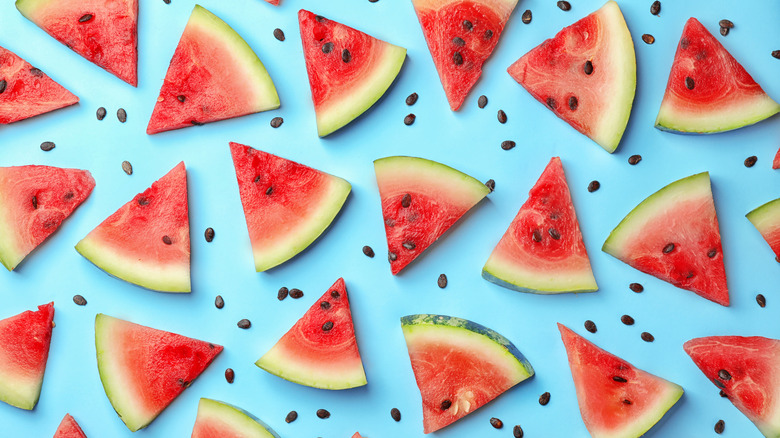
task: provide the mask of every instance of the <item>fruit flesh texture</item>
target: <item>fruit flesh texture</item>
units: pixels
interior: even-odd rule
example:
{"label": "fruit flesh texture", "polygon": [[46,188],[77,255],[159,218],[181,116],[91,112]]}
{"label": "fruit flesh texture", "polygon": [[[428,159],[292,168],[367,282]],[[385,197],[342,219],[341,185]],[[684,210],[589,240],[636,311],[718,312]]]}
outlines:
{"label": "fruit flesh texture", "polygon": [[199,403],[197,415],[191,438],[280,438],[277,434],[266,425],[243,410],[223,402],[209,399],[201,398]]}
{"label": "fruit flesh texture", "polygon": [[774,252],[779,261],[780,259],[780,197],[759,207],[750,212],[746,216],[758,230]]}
{"label": "fruit flesh texture", "polygon": [[75,420],[70,414],[66,414],[55,433],[54,438],[87,438],[83,431]]}

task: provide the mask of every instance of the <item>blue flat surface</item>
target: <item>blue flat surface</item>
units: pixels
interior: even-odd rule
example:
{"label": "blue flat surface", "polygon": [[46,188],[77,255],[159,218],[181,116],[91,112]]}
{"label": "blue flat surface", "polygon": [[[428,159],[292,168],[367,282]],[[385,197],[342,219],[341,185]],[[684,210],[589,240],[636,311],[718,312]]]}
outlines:
{"label": "blue flat surface", "polygon": [[[633,113],[619,149],[611,155],[555,117],[508,76],[506,66],[560,29],[602,6],[603,0],[572,0],[572,11],[562,12],[552,0],[521,0],[480,80],[459,112],[450,112],[410,0],[348,1],[283,0],[279,8],[258,0],[205,0],[200,3],[234,27],[260,56],[275,81],[283,105],[278,110],[152,136],[144,132],[171,57],[194,3],[185,1],[141,0],[139,30],[139,88],[133,88],[73,53],[20,15],[10,0],[0,3],[0,44],[31,62],[81,98],[79,105],[0,128],[0,166],[42,164],[89,169],[98,183],[92,195],[63,226],[14,272],[0,272],[0,318],[52,301],[56,304],[55,327],[40,402],[31,413],[0,403],[0,437],[51,437],[65,412],[72,413],[89,437],[132,436],[110,406],[97,375],[94,342],[94,315],[100,312],[226,346],[207,371],[146,429],[134,434],[140,437],[189,437],[200,396],[239,405],[265,421],[283,437],[345,438],[357,431],[367,437],[423,437],[420,401],[398,319],[410,313],[450,314],[482,323],[510,339],[529,359],[538,374],[436,436],[449,437],[511,436],[511,426],[521,424],[527,437],[585,437],[566,357],[555,322],[560,322],[639,367],[684,386],[685,396],[650,433],[649,437],[709,437],[718,418],[726,421],[724,436],[750,438],[762,435],[699,371],[681,349],[684,341],[697,336],[732,334],[780,338],[778,280],[780,269],[769,247],[743,215],[780,194],[780,173],[770,163],[780,143],[780,117],[737,131],[709,136],[683,136],[657,131],[653,126],[684,21],[695,15],[721,41],[775,100],[780,100],[780,62],[769,54],[780,47],[780,2],[664,1],[660,17],[649,14],[650,1],[619,0],[636,46],[638,81]],[[599,250],[610,231],[637,203],[670,181],[709,170],[720,221],[732,306],[723,307],[639,272]],[[256,274],[227,142],[236,141],[316,167],[351,181],[354,190],[332,228],[304,253],[270,272]],[[183,159],[188,167],[192,245],[192,294],[176,295],[148,291],[108,276],[79,255],[72,247],[101,221]],[[591,294],[546,296],[517,293],[486,282],[480,275],[482,266],[551,156],[561,156],[600,291]],[[318,139],[298,31],[297,9],[303,7],[409,49],[401,74],[382,101],[361,118],[326,139]],[[386,244],[372,160],[399,153],[442,161],[483,181],[494,178],[497,190],[416,262],[394,278],[385,259]],[[339,276],[346,280],[369,385],[337,393],[300,386],[266,373],[253,365]],[[277,302],[276,293],[281,285],[303,289],[303,299]],[[725,39],[717,34],[719,19],[731,19],[736,26]],[[236,370],[235,384],[227,384],[222,374],[227,366]],[[120,106],[128,111],[128,123],[120,124],[114,114]],[[585,319],[595,320],[599,331],[592,335],[583,329]],[[630,282],[642,282],[646,292],[637,295],[627,288]],[[488,425],[491,417],[501,418],[506,426],[500,432]],[[378,255],[371,260],[361,253],[362,245],[371,245]],[[525,9],[533,10],[533,21],[525,26],[519,17]],[[439,289],[435,281],[442,272],[450,278],[446,289]],[[298,410],[299,419],[289,425],[283,420],[289,410]],[[212,244],[201,237],[208,226],[217,230]],[[414,91],[421,97],[411,109],[403,100]],[[253,322],[250,330],[237,329],[236,322],[245,317]],[[404,417],[397,424],[390,417],[390,408],[398,407]],[[545,390],[553,396],[545,408],[536,401]],[[77,292],[89,301],[84,308],[71,302]],[[515,139],[518,147],[504,152],[499,143]],[[110,114],[100,123],[94,116],[100,105]],[[123,159],[133,163],[132,177],[121,171]],[[418,115],[412,127],[402,123],[409,111]],[[278,130],[268,125],[276,115],[286,120]],[[599,179],[602,189],[589,194],[588,182]],[[280,43],[271,33],[278,26],[288,38]],[[656,336],[653,344],[639,340],[643,330]],[[490,97],[486,109],[476,107],[481,93]],[[768,298],[763,310],[754,300],[759,291]],[[212,304],[219,293],[227,302],[221,311]],[[505,126],[495,120],[498,108],[507,112]],[[314,415],[319,407],[333,414],[325,421]],[[40,151],[42,141],[55,141],[54,151]],[[635,317],[635,326],[619,322],[623,313]],[[641,153],[642,163],[630,167],[627,158]],[[642,43],[642,33],[654,34],[655,45]],[[753,154],[759,161],[748,169],[742,161]]]}

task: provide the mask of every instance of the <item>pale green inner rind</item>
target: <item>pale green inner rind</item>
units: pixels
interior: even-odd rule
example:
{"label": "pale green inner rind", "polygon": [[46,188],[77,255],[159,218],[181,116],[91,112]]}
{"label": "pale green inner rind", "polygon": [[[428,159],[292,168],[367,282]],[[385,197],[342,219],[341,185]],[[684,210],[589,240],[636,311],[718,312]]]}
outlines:
{"label": "pale green inner rind", "polygon": [[20,378],[20,376],[9,373],[7,374],[0,370],[0,400],[13,406],[27,410],[32,410],[38,402],[42,385],[42,378],[38,379]]}
{"label": "pale green inner rind", "polygon": [[372,70],[368,76],[363,79],[359,86],[347,93],[343,93],[338,101],[331,102],[325,107],[321,107],[317,112],[316,117],[319,137],[324,137],[346,125],[367,110],[381,98],[396,78],[405,60],[406,54],[406,49],[382,41],[383,47],[381,57],[371,66]]}
{"label": "pale green inner rind", "polygon": [[439,198],[447,196],[458,199],[462,205],[470,207],[490,193],[490,189],[484,184],[472,177],[455,169],[435,161],[415,157],[401,156],[394,156],[378,159],[374,161],[377,182],[381,192],[386,189],[393,191],[393,187],[418,187]]}
{"label": "pale green inner rind", "polygon": [[662,130],[687,133],[714,133],[732,130],[757,123],[780,112],[780,104],[771,99],[768,95],[764,94],[751,99],[743,99],[739,104],[733,103],[726,105],[708,105],[704,108],[688,111],[675,108],[672,102],[665,98],[662,102],[655,126]]}
{"label": "pale green inner rind", "polygon": [[47,7],[51,3],[58,3],[57,0],[16,0],[15,4],[17,9],[21,12],[23,16],[34,22],[34,16],[38,10],[43,7]]}
{"label": "pale green inner rind", "polygon": [[328,193],[323,195],[318,206],[312,205],[307,222],[297,229],[287,233],[283,239],[278,239],[274,246],[253,247],[253,253],[257,272],[261,272],[279,265],[295,256],[312,244],[330,225],[339,213],[351,191],[351,184],[344,179],[330,175],[331,183]]}
{"label": "pale green inner rind", "polygon": [[295,357],[280,351],[279,347],[275,346],[254,363],[255,365],[268,372],[289,381],[306,386],[324,389],[336,390],[347,389],[367,385],[367,379],[362,364],[356,362],[357,366],[347,369],[341,369],[339,374],[334,373],[332,368],[325,369],[317,364],[299,360]]}
{"label": "pale green inner rind", "polygon": [[246,438],[279,438],[279,436],[265,424],[241,409],[219,401],[205,398],[201,398],[199,404],[196,422],[203,420],[207,422],[212,419],[216,424],[223,423],[227,423],[231,429],[225,432],[237,433]]}
{"label": "pale green inner rind", "polygon": [[[4,233],[3,237],[0,241],[0,261],[10,272],[25,258],[27,254],[23,254],[18,248],[17,242],[13,235],[9,235],[8,233]],[[4,213],[0,215],[0,230],[12,230],[16,227],[11,226],[6,218],[4,210],[0,204],[0,212]]]}
{"label": "pale green inner rind", "polygon": [[189,265],[167,266],[143,262],[133,258],[118,254],[109,246],[94,238],[90,234],[80,241],[75,247],[78,252],[98,267],[113,276],[148,289],[164,292],[191,292]]}
{"label": "pale green inner rind", "polygon": [[662,379],[666,384],[661,394],[650,394],[656,397],[656,401],[655,405],[646,407],[640,415],[637,415],[631,423],[622,429],[610,431],[608,430],[589,430],[593,438],[615,438],[638,437],[642,436],[656,424],[666,413],[682,396],[684,392],[682,387],[672,382]]}
{"label": "pale green inner rind", "polygon": [[541,294],[555,294],[573,292],[596,292],[598,287],[591,269],[584,269],[579,271],[561,272],[560,271],[544,273],[516,265],[510,260],[503,260],[493,254],[482,269],[482,278],[499,285],[517,291]]}
{"label": "pale green inner rind", "polygon": [[778,198],[760,206],[750,212],[746,215],[747,219],[763,234],[768,231],[773,230],[780,227],[780,198]]}

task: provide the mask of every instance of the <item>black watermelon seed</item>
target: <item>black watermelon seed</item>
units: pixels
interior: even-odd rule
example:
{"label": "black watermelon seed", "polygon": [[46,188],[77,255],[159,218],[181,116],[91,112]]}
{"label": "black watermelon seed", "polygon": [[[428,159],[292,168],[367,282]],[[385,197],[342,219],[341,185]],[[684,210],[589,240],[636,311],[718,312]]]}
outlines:
{"label": "black watermelon seed", "polygon": [[576,96],[571,96],[568,101],[569,108],[573,111],[577,110],[578,106],[578,100]]}
{"label": "black watermelon seed", "polygon": [[269,196],[273,193],[273,186],[269,186],[266,190],[265,193],[268,197]]}
{"label": "black watermelon seed", "polygon": [[333,289],[330,293],[331,297],[335,299],[338,299],[340,297],[340,293],[338,291],[334,290]]}
{"label": "black watermelon seed", "polygon": [[532,13],[530,9],[528,10],[527,10],[523,13],[521,18],[523,23],[525,24],[529,24],[532,20]]}
{"label": "black watermelon seed", "polygon": [[555,240],[560,240],[561,236],[559,232],[554,228],[550,228],[548,231],[549,235]]}
{"label": "black watermelon seed", "polygon": [[455,65],[460,65],[464,62],[462,54],[460,52],[456,51],[453,55],[453,61]]}
{"label": "black watermelon seed", "polygon": [[76,305],[83,306],[87,304],[87,300],[81,295],[78,294],[73,296],[73,301]]}
{"label": "black watermelon seed", "polygon": [[406,193],[408,194],[404,194],[401,201],[401,204],[403,208],[407,208],[410,206],[411,202],[411,198],[410,194]]}
{"label": "black watermelon seed", "polygon": [[294,299],[298,299],[304,296],[304,294],[302,290],[295,288],[293,288],[289,290],[289,296]]}
{"label": "black watermelon seed", "polygon": [[171,4],[171,0],[164,0],[162,1],[166,4]]}
{"label": "black watermelon seed", "polygon": [[454,37],[451,42],[457,46],[461,47],[465,45],[465,41],[462,38],[458,37]]}
{"label": "black watermelon seed", "polygon": [[732,377],[730,373],[726,370],[724,369],[722,369],[718,371],[718,375],[720,379],[727,381],[732,379]]}
{"label": "black watermelon seed", "polygon": [[0,80],[0,94],[2,94],[5,90],[7,86],[7,82],[4,78],[3,80]]}
{"label": "black watermelon seed", "polygon": [[223,308],[225,303],[223,298],[221,295],[217,295],[215,298],[215,307],[219,309],[221,309]]}
{"label": "black watermelon seed", "polygon": [[321,22],[326,19],[323,16],[319,15],[315,15],[315,19],[317,22]]}
{"label": "black watermelon seed", "polygon": [[133,170],[132,166],[130,162],[125,160],[125,161],[122,162],[121,166],[123,171],[128,175],[132,175],[133,171]]}
{"label": "black watermelon seed", "polygon": [[324,409],[318,409],[316,412],[317,417],[321,419],[326,419],[330,417],[330,412]]}
{"label": "black watermelon seed", "polygon": [[692,90],[693,90],[695,86],[695,82],[694,79],[688,76],[689,77],[685,77],[685,85],[687,89]]}
{"label": "black watermelon seed", "polygon": [[74,197],[74,193],[71,191],[69,191],[65,193],[64,198],[65,200],[69,200],[73,198]]}
{"label": "black watermelon seed", "polygon": [[591,333],[595,333],[597,332],[597,328],[595,323],[594,322],[590,320],[586,320],[584,324],[585,329],[589,332]]}
{"label": "black watermelon seed", "polygon": [[557,103],[554,98],[550,97],[549,96],[546,100],[546,104],[549,108],[553,110],[556,109],[557,105]]}
{"label": "black watermelon seed", "polygon": [[708,251],[707,256],[708,258],[712,258],[716,256],[717,252],[717,250],[716,249],[712,249]]}
{"label": "black watermelon seed", "polygon": [[371,3],[375,3],[379,0],[367,0]]}
{"label": "black watermelon seed", "polygon": [[293,410],[294,411],[290,411],[285,418],[285,422],[288,423],[294,422],[298,417],[298,416],[297,412]]}
{"label": "black watermelon seed", "polygon": [[441,410],[447,410],[451,407],[452,403],[449,399],[442,401],[440,406]]}
{"label": "black watermelon seed", "polygon": [[746,158],[744,162],[745,167],[749,167],[748,168],[752,167],[756,164],[757,160],[757,157],[755,156],[751,156],[747,158]]}
{"label": "black watermelon seed", "polygon": [[464,20],[462,24],[463,28],[468,31],[470,31],[473,29],[473,25],[471,21],[467,20]]}
{"label": "black watermelon seed", "polygon": [[41,142],[40,149],[44,151],[50,151],[55,148],[55,143],[54,143],[50,141],[46,141],[42,143]]}
{"label": "black watermelon seed", "polygon": [[650,13],[657,16],[660,13],[661,9],[661,2],[657,0],[652,3],[652,4],[650,8]]}
{"label": "black watermelon seed", "polygon": [[714,427],[714,431],[718,434],[722,434],[724,432],[725,428],[725,423],[723,419],[717,421]]}
{"label": "black watermelon seed", "polygon": [[724,392],[726,391],[720,390],[719,393],[720,397],[727,398],[728,398],[728,395]]}
{"label": "black watermelon seed", "polygon": [[285,41],[285,35],[283,31],[281,29],[277,28],[273,30],[273,33],[274,37],[279,41]]}
{"label": "black watermelon seed", "polygon": [[391,251],[389,251],[388,254],[388,260],[389,262],[393,262],[397,260],[397,254]]}
{"label": "black watermelon seed", "polygon": [[588,191],[592,193],[593,192],[597,191],[600,187],[600,185],[599,181],[595,180],[594,180],[590,182],[587,188]]}
{"label": "black watermelon seed", "polygon": [[406,126],[410,126],[411,125],[415,122],[416,118],[415,114],[411,113],[404,117],[404,123]]}
{"label": "black watermelon seed", "polygon": [[549,403],[551,396],[549,392],[545,392],[539,396],[539,404],[543,406],[545,406]]}
{"label": "black watermelon seed", "polygon": [[96,112],[96,116],[99,121],[102,121],[105,117],[107,114],[107,110],[103,107],[99,107]]}
{"label": "black watermelon seed", "polygon": [[642,285],[638,283],[630,283],[629,287],[631,291],[635,292],[636,293],[640,293],[644,291],[644,289]]}
{"label": "black watermelon seed", "polygon": [[42,76],[43,74],[43,72],[39,69],[34,67],[30,69],[30,73],[35,76],[38,77]]}
{"label": "black watermelon seed", "polygon": [[513,437],[516,438],[523,438],[524,434],[523,430],[520,425],[515,425],[513,429]]}
{"label": "black watermelon seed", "polygon": [[620,376],[614,376],[612,377],[613,381],[620,383],[626,383],[627,381],[628,380]]}
{"label": "black watermelon seed", "polygon": [[670,243],[666,245],[665,245],[662,250],[664,254],[667,254],[673,251],[675,247],[674,243]]}
{"label": "black watermelon seed", "polygon": [[351,60],[352,59],[351,54],[348,49],[343,49],[342,52],[342,61],[345,63],[349,63]]}
{"label": "black watermelon seed", "polygon": [[490,39],[492,38],[494,34],[492,30],[486,30],[484,34],[484,38],[489,40]]}
{"label": "black watermelon seed", "polygon": [[498,110],[497,114],[497,118],[499,122],[499,123],[504,124],[507,122],[507,117],[506,113],[502,110]]}
{"label": "black watermelon seed", "polygon": [[623,402],[625,404],[630,405],[633,403],[630,400],[626,399],[624,399]]}
{"label": "black watermelon seed", "polygon": [[277,128],[281,126],[282,125],[284,121],[282,117],[274,117],[270,122],[270,126],[273,128]]}
{"label": "black watermelon seed", "polygon": [[235,374],[234,370],[231,368],[227,368],[225,371],[225,378],[227,382],[227,383],[231,384],[234,382]]}
{"label": "black watermelon seed", "polygon": [[725,388],[725,384],[721,382],[721,381],[717,379],[714,379],[712,380],[715,385],[722,389]]}
{"label": "black watermelon seed", "polygon": [[121,108],[117,110],[117,116],[118,120],[122,123],[125,123],[127,119],[127,115],[126,111],[122,108]]}
{"label": "black watermelon seed", "polygon": [[372,258],[376,255],[375,254],[373,250],[370,246],[366,245],[362,247],[362,250],[364,255],[365,255],[370,258]]}
{"label": "black watermelon seed", "polygon": [[635,322],[634,318],[628,315],[623,315],[621,318],[621,322],[626,325],[633,325]]}
{"label": "black watermelon seed", "polygon": [[641,335],[641,339],[646,342],[653,342],[654,340],[654,336],[651,334],[647,332],[642,332]]}
{"label": "black watermelon seed", "polygon": [[478,107],[482,109],[483,107],[484,109],[488,102],[488,100],[487,96],[483,95],[481,95],[478,99]]}
{"label": "black watermelon seed", "polygon": [[418,98],[418,94],[416,93],[411,93],[406,99],[405,103],[409,106],[413,105],[417,102]]}
{"label": "black watermelon seed", "polygon": [[501,143],[501,148],[504,150],[509,150],[513,149],[516,145],[517,144],[513,141],[509,140],[506,140]]}
{"label": "black watermelon seed", "polygon": [[242,329],[249,329],[251,326],[251,322],[247,319],[241,319],[237,324],[238,327]]}
{"label": "black watermelon seed", "polygon": [[163,243],[167,245],[171,245],[172,244],[172,240],[171,239],[168,235],[164,235],[162,238]]}
{"label": "black watermelon seed", "polygon": [[398,408],[392,408],[390,412],[391,416],[391,417],[394,421],[399,422],[401,419],[401,414]]}
{"label": "black watermelon seed", "polygon": [[496,184],[494,180],[493,179],[489,179],[485,184],[489,189],[491,193],[492,192],[495,190]]}
{"label": "black watermelon seed", "polygon": [[542,238],[542,235],[540,230],[539,229],[535,229],[532,234],[532,237],[533,241],[537,242],[541,242]]}
{"label": "black watermelon seed", "polygon": [[628,162],[631,165],[635,165],[639,163],[642,159],[641,155],[636,154],[629,157]]}
{"label": "black watermelon seed", "polygon": [[690,40],[688,38],[684,37],[680,39],[680,44],[679,42],[680,48],[684,50],[688,48],[690,44]]}
{"label": "black watermelon seed", "polygon": [[322,330],[326,332],[331,330],[333,328],[334,324],[332,321],[326,321],[322,326]]}
{"label": "black watermelon seed", "polygon": [[177,98],[178,101],[182,103],[184,103],[186,100],[186,96],[182,95],[178,95]]}
{"label": "black watermelon seed", "polygon": [[277,299],[280,301],[284,300],[289,295],[289,291],[287,287],[281,287],[278,291],[277,295]]}
{"label": "black watermelon seed", "polygon": [[207,242],[212,242],[215,236],[215,232],[213,228],[211,227],[207,227],[204,233],[204,237]]}
{"label": "black watermelon seed", "polygon": [[330,309],[331,305],[330,302],[326,301],[322,301],[320,304],[320,308],[323,310],[327,310]]}
{"label": "black watermelon seed", "polygon": [[438,287],[444,289],[448,284],[448,280],[446,274],[442,273],[438,278],[437,283]]}
{"label": "black watermelon seed", "polygon": [[649,34],[643,34],[642,37],[643,42],[644,42],[649,45],[653,44],[655,41],[655,39],[653,35]]}
{"label": "black watermelon seed", "polygon": [[764,295],[762,294],[757,294],[756,297],[756,301],[758,305],[762,308],[764,308],[766,305],[766,299]]}
{"label": "black watermelon seed", "polygon": [[720,27],[719,31],[722,36],[726,36],[729,34],[730,30],[729,28],[725,27]]}
{"label": "black watermelon seed", "polygon": [[408,250],[413,250],[417,247],[416,246],[413,242],[404,242],[403,244],[402,242],[402,247],[403,247]]}
{"label": "black watermelon seed", "polygon": [[719,25],[720,27],[729,28],[729,29],[734,28],[734,23],[731,21],[727,19],[723,19],[719,21]]}
{"label": "black watermelon seed", "polygon": [[140,196],[137,201],[140,206],[144,206],[149,204],[150,202],[146,197]]}
{"label": "black watermelon seed", "polygon": [[503,428],[503,422],[499,419],[495,417],[493,417],[489,419],[491,426],[492,426],[496,429],[500,429]]}
{"label": "black watermelon seed", "polygon": [[771,56],[777,59],[780,59],[780,50],[775,50],[771,52]]}
{"label": "black watermelon seed", "polygon": [[331,52],[332,51],[334,46],[332,42],[328,42],[324,44],[321,49],[323,53],[327,54]]}
{"label": "black watermelon seed", "polygon": [[568,11],[571,10],[571,5],[568,1],[562,0],[561,0],[557,2],[557,6],[562,10],[564,11]]}
{"label": "black watermelon seed", "polygon": [[583,65],[583,70],[586,75],[591,75],[593,72],[594,68],[592,62],[589,60],[587,60]]}

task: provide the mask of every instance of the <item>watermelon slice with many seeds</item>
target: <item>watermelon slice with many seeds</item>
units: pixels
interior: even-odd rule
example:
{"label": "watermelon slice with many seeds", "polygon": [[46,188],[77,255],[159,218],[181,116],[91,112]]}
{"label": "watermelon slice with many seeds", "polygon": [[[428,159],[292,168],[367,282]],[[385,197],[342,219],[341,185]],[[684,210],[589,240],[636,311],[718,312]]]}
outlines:
{"label": "watermelon slice with many seeds", "polygon": [[583,422],[593,438],[634,438],[642,436],[662,418],[665,414],[683,395],[683,388],[676,384],[641,370],[624,360],[603,350],[561,324],[557,324],[567,353]]}
{"label": "watermelon slice with many seeds", "polygon": [[53,80],[40,70],[9,50],[0,46],[0,124],[8,124],[79,103],[79,98]]}
{"label": "watermelon slice with many seeds", "polygon": [[57,40],[88,60],[133,86],[137,86],[137,36],[138,0],[16,0],[16,7],[23,15]]}
{"label": "watermelon slice with many seeds", "polygon": [[470,176],[450,167],[437,162],[421,158],[401,156],[381,158],[374,162],[388,244],[388,258],[393,276],[399,272],[422,253],[468,211],[483,199],[491,191],[487,186]]}
{"label": "watermelon slice with many seeds", "polygon": [[719,336],[691,339],[683,345],[685,351],[708,379],[716,385],[740,411],[754,423],[765,437],[772,438],[780,437],[780,340],[761,337]]}
{"label": "watermelon slice with many seeds", "polygon": [[634,48],[630,33],[617,3],[610,0],[600,9],[564,29],[523,56],[508,68],[508,73],[536,99],[577,130],[590,138],[611,153],[616,150],[628,123],[636,88],[636,64]]}
{"label": "watermelon slice with many seeds", "polygon": [[9,270],[13,270],[31,252],[57,230],[60,226],[92,192],[95,182],[89,171],[45,166],[32,165],[28,166],[8,167],[0,167],[0,226],[3,236],[0,240],[0,262]]}
{"label": "watermelon slice with many seeds", "polygon": [[776,256],[776,260],[780,261],[780,197],[754,209],[746,215],[747,219],[755,226],[774,252]]}
{"label": "watermelon slice with many seeds", "polygon": [[196,5],[193,10],[171,61],[147,128],[147,135],[246,115],[278,108],[280,103],[276,89],[262,62],[245,41],[226,23],[203,7]]}
{"label": "watermelon slice with many seeds", "polygon": [[504,287],[520,291],[538,293],[591,292],[598,289],[591,267],[560,158],[553,157],[539,179],[529,193],[529,197],[494,250],[483,268],[482,277]]}
{"label": "watermelon slice with many seeds", "polygon": [[643,201],[628,214],[609,235],[603,246],[602,250],[635,268],[722,305],[729,306],[729,298],[718,221],[712,194],[709,174],[704,172],[671,183]]}
{"label": "watermelon slice with many seeds", "polygon": [[37,311],[27,311],[0,321],[0,400],[16,407],[27,410],[32,410],[38,402],[41,390],[49,352],[53,325],[54,310],[53,303],[39,306]]}
{"label": "watermelon slice with many seeds", "polygon": [[95,321],[95,339],[98,369],[105,392],[114,409],[129,429],[134,432],[148,425],[182,392],[202,373],[222,350],[222,346],[143,326],[99,313]]}
{"label": "watermelon slice with many seeds", "polygon": [[405,338],[413,372],[422,397],[424,432],[429,433],[436,431],[464,417],[497,397],[515,385],[533,376],[534,370],[528,361],[510,341],[495,331],[474,322],[460,318],[440,315],[419,314],[406,316],[401,319],[403,333]]}
{"label": "watermelon slice with many seeds", "polygon": [[54,438],[87,438],[80,426],[70,414],[66,414],[55,433]]}
{"label": "watermelon slice with many seeds", "polygon": [[196,421],[190,438],[280,438],[277,434],[268,426],[242,409],[236,407],[223,402],[205,398],[201,398],[198,407]]}
{"label": "watermelon slice with many seeds", "polygon": [[190,243],[186,170],[182,161],[173,169],[106,219],[75,246],[76,250],[97,266],[113,276],[149,289],[166,292],[190,292]]}
{"label": "watermelon slice with many seeds", "polygon": [[299,23],[303,49],[316,117],[318,133],[320,137],[324,137],[346,125],[366,111],[383,96],[398,75],[406,57],[406,49],[388,43],[345,25],[301,9],[299,13]]}
{"label": "watermelon slice with many seeds", "polygon": [[411,0],[416,12],[451,109],[455,111],[461,107],[469,92],[480,78],[483,66],[494,50],[505,26],[518,0]]}
{"label": "watermelon slice with many seeds", "polygon": [[284,379],[303,385],[325,389],[346,389],[366,385],[366,378],[355,335],[346,287],[343,279],[339,278],[322,296],[269,351],[256,362],[257,366]]}

